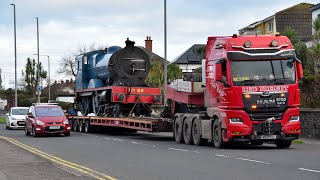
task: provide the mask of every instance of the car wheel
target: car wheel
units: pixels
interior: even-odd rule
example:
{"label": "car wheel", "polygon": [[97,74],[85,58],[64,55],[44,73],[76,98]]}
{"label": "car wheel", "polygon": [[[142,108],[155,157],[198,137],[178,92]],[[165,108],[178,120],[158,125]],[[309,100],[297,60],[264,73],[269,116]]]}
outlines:
{"label": "car wheel", "polygon": [[6,129],[10,129],[9,128],[6,124]]}
{"label": "car wheel", "polygon": [[30,133],[27,128],[27,126],[25,126],[25,135],[30,135]]}
{"label": "car wheel", "polygon": [[32,135],[33,137],[37,137],[38,135],[36,132],[35,128],[33,126],[32,128]]}

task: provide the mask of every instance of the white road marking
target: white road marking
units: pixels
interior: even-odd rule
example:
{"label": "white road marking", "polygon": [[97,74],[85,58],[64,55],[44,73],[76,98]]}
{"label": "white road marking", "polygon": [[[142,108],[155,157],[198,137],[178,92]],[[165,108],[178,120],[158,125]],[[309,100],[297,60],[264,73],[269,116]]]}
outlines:
{"label": "white road marking", "polygon": [[192,151],[195,153],[201,153],[198,151]]}
{"label": "white road marking", "polygon": [[170,150],[180,151],[187,152],[191,152],[188,150],[181,149],[171,148],[167,148]]}
{"label": "white road marking", "polygon": [[271,163],[260,161],[249,159],[241,158],[237,158],[235,159],[241,160],[253,162],[265,164],[271,164]]}
{"label": "white road marking", "polygon": [[155,148],[157,146],[153,145],[147,144],[135,142],[130,142],[133,144],[141,145],[153,147]]}
{"label": "white road marking", "polygon": [[104,137],[106,139],[110,140],[112,138]]}
{"label": "white road marking", "polygon": [[223,157],[230,157],[225,155],[220,154],[215,154],[216,156]]}
{"label": "white road marking", "polygon": [[320,171],[316,170],[309,169],[301,168],[297,168],[300,170],[313,172],[320,173]]}
{"label": "white road marking", "polygon": [[124,140],[112,138],[111,140],[118,141],[122,142]]}

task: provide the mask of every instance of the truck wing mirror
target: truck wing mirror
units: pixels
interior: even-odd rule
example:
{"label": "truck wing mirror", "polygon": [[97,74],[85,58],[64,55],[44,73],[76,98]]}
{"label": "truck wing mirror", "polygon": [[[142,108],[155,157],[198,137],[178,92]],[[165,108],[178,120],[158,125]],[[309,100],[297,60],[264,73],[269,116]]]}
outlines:
{"label": "truck wing mirror", "polygon": [[215,80],[221,82],[222,82],[223,78],[222,80],[222,64],[220,63],[216,63],[215,74]]}
{"label": "truck wing mirror", "polygon": [[297,62],[297,67],[298,79],[302,79],[303,77],[303,70],[302,63]]}

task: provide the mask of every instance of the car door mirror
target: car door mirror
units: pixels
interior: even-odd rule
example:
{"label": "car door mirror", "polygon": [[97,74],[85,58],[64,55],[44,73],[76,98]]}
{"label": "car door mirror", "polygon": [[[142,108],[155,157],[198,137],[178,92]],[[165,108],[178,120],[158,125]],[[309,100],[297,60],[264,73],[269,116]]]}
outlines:
{"label": "car door mirror", "polygon": [[6,113],[6,116],[10,116],[10,114],[8,113]]}

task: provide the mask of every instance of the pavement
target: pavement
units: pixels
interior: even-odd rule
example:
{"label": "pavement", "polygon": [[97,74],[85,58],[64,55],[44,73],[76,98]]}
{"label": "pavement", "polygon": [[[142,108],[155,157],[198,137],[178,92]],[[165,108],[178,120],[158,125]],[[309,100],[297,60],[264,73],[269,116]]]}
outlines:
{"label": "pavement", "polygon": [[88,177],[82,176],[82,177],[71,173],[65,168],[56,164],[53,164],[52,162],[38,156],[20,148],[0,138],[0,148],[1,152],[0,159],[0,180],[35,180],[39,179],[44,180],[85,180],[94,179]]}
{"label": "pavement", "polygon": [[[180,144],[175,143],[172,139],[172,133],[150,133],[140,132],[133,134],[91,133],[89,134],[77,132],[72,132],[70,137],[60,137],[54,136],[34,138],[29,136],[25,136],[23,131],[19,130],[4,130],[4,126],[0,125],[0,135],[14,139],[26,145],[73,163],[81,165],[119,180],[183,180],[210,180],[214,179],[221,180],[268,180],[272,179],[287,180],[299,180],[303,179],[310,180],[320,180],[320,141],[314,140],[302,139],[303,144],[294,144],[288,149],[278,149],[272,144],[265,144],[261,146],[240,145],[227,149],[216,149],[210,144],[203,146],[199,146]],[[19,158],[15,160],[7,159],[2,159],[2,153],[0,157],[0,164],[7,164],[5,162],[12,162],[11,167],[16,167],[21,161],[23,170],[13,171],[17,174],[27,172],[31,174],[39,168],[35,168],[43,165],[45,172],[45,177],[38,173],[32,174],[40,176],[31,179],[51,179],[69,176],[76,179],[83,178],[90,178],[84,176],[74,177],[74,173],[68,173],[55,165],[37,156],[24,151],[5,142],[0,141],[0,146],[1,152],[3,144],[14,149],[7,149],[21,155],[15,156],[11,153],[4,153],[6,157]],[[19,179],[16,177],[11,177],[7,175],[14,172],[9,168],[1,165],[1,173],[12,179]],[[25,164],[32,163],[38,159],[40,164],[30,167]]]}

